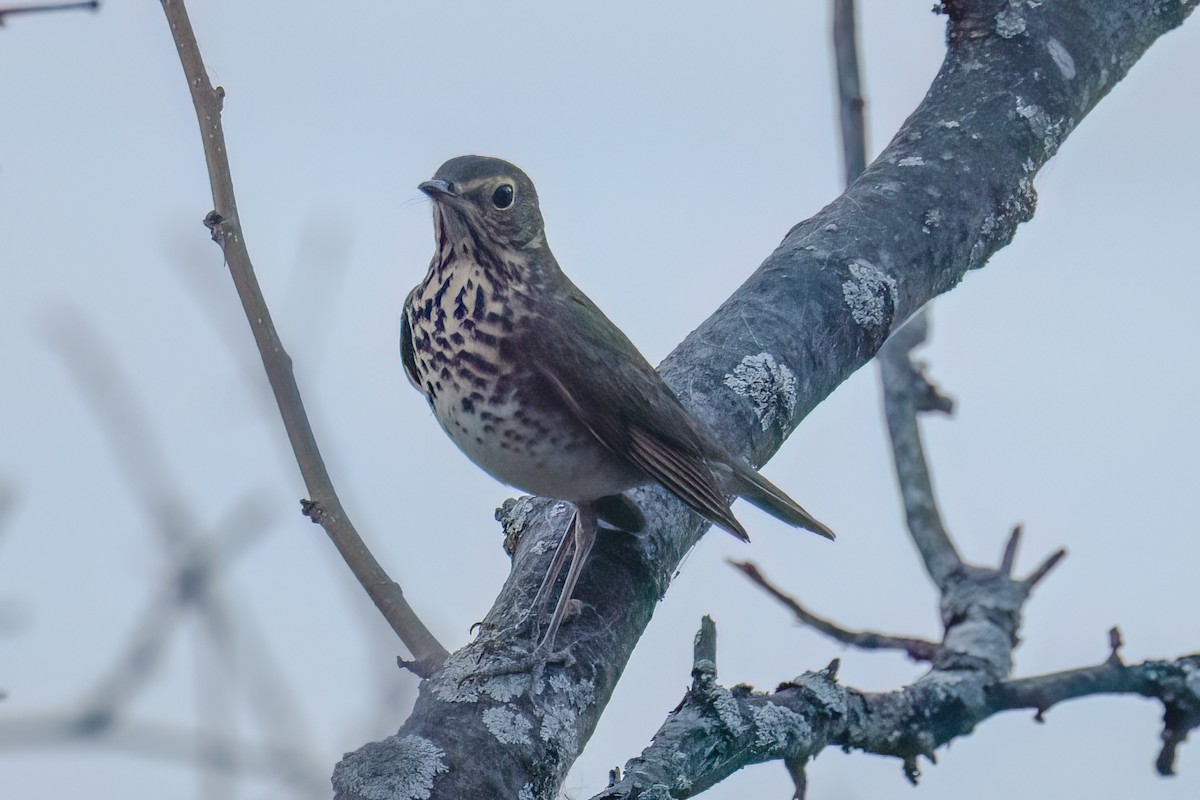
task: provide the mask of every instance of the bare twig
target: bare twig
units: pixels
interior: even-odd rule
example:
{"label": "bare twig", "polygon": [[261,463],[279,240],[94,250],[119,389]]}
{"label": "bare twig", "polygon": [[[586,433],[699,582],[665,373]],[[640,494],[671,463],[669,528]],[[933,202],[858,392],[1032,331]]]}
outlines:
{"label": "bare twig", "polygon": [[1006,544],[999,570],[1007,576],[1011,576],[1013,569],[1017,552],[1018,552],[1024,528],[1020,525],[1015,525]]}
{"label": "bare twig", "polygon": [[1031,589],[1042,581],[1052,569],[1056,567],[1061,560],[1066,557],[1068,551],[1064,548],[1060,548],[1045,559],[1025,581],[1025,582]]}
{"label": "bare twig", "polygon": [[811,613],[792,597],[784,593],[769,582],[753,563],[728,560],[730,564],[788,608],[800,622],[846,645],[866,650],[901,650],[915,661],[931,661],[939,648],[937,643],[913,637],[902,637],[868,631],[850,631]]}
{"label": "bare twig", "polygon": [[304,506],[306,515],[321,524],[348,565],[395,632],[414,655],[413,670],[427,676],[448,654],[409,606],[399,585],[386,574],[349,521],[333,486],[319,450],[292,371],[291,360],[284,349],[255,276],[240,225],[221,121],[223,90],[211,85],[182,0],[162,0],[197,114],[215,207],[206,221],[227,262],[261,356],[290,441],[310,497]]}
{"label": "bare twig", "polygon": [[918,425],[918,413],[928,384],[910,359],[910,351],[925,341],[927,328],[926,312],[922,311],[888,340],[878,353],[886,417],[898,483],[903,500],[910,534],[920,553],[928,573],[938,588],[944,590],[952,577],[962,566],[961,559],[940,517]]}
{"label": "bare twig", "polygon": [[842,144],[845,185],[850,185],[866,167],[866,140],[865,135],[864,100],[862,96],[858,57],[855,0],[833,0],[833,26],[832,33],[836,65],[836,76]]}
{"label": "bare twig", "polygon": [[715,680],[716,674],[716,628],[712,618],[705,614],[701,621],[701,626],[695,637],[693,652],[693,676],[695,680],[701,680],[703,676],[708,676],[708,680]]}
{"label": "bare twig", "polygon": [[100,3],[96,0],[88,0],[84,2],[75,2],[40,5],[14,6],[0,7],[0,26],[5,24],[8,16],[43,12],[74,10],[98,10]]}

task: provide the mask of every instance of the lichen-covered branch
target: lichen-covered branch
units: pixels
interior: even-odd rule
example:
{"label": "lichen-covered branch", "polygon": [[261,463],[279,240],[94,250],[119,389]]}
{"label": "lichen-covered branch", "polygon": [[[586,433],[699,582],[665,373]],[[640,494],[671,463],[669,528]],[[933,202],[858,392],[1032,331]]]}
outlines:
{"label": "lichen-covered branch", "polygon": [[[968,270],[982,267],[1034,211],[1033,178],[1069,134],[1158,37],[1183,22],[1199,0],[1062,0],[1042,4],[959,0],[952,4],[947,57],[928,94],[889,145],[844,194],[812,218],[796,225],[750,278],[662,364],[660,371],[686,404],[757,465],[766,461],[803,417],[854,371],[871,359],[890,334],[932,298],[956,286]],[[494,667],[526,644],[525,615],[569,515],[565,507],[548,500],[524,500],[509,509],[508,528],[519,533],[512,575],[486,618],[478,641],[448,659],[440,672],[422,685],[414,711],[396,736],[349,754],[334,772],[338,797],[405,796],[397,786],[431,798],[490,797],[551,798],[586,740],[679,561],[704,531],[703,524],[662,491],[647,489],[635,493],[649,524],[643,535],[602,535],[576,592],[582,612],[562,628],[561,644],[571,644],[572,662],[550,665],[543,674],[496,676]],[[967,613],[948,632],[932,673],[948,679],[967,667],[1000,679],[1007,674],[1011,643],[988,625],[972,567],[943,575],[944,617]],[[1016,599],[1025,592],[1010,581],[985,596]],[[975,643],[971,633],[978,626],[995,634]],[[763,752],[789,749],[766,742]]]}
{"label": "lichen-covered branch", "polygon": [[1006,677],[1010,662],[993,643],[1008,640],[1008,651],[1015,645],[1021,610],[1032,581],[1013,579],[1000,570],[968,568],[943,603],[943,618],[951,615],[933,670],[910,686],[893,692],[867,693],[837,683],[837,661],[820,672],[808,672],[770,692],[756,692],[742,685],[729,690],[716,683],[715,630],[701,634],[713,642],[710,658],[693,666],[693,685],[641,755],[626,764],[622,777],[596,796],[596,800],[690,798],[747,765],[782,759],[796,778],[797,798],[804,795],[803,765],[826,747],[834,746],[901,758],[906,776],[914,783],[919,775],[918,757],[935,760],[935,751],[997,713],[1020,708],[1035,708],[1039,713],[1062,701],[1101,694],[1132,694],[1159,700],[1164,706],[1163,748],[1155,764],[1161,774],[1171,774],[1177,745],[1200,724],[1200,654],[1127,666],[1114,653],[1101,665],[1017,680]]}

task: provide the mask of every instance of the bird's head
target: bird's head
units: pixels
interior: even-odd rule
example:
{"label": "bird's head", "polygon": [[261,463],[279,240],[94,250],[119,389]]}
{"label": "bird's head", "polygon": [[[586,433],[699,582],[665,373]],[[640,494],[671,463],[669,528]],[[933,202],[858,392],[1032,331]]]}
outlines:
{"label": "bird's head", "polygon": [[471,155],[450,159],[438,169],[433,179],[420,184],[418,188],[433,200],[439,235],[459,239],[473,238],[483,246],[498,246],[513,250],[523,250],[544,245],[544,226],[534,185],[521,169],[501,159]]}

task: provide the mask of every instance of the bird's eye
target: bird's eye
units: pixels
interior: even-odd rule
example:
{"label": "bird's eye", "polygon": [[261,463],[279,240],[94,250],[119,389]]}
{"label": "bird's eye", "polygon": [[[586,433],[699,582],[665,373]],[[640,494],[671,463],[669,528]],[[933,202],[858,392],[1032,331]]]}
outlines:
{"label": "bird's eye", "polygon": [[510,184],[505,183],[497,187],[492,196],[492,203],[498,209],[506,209],[512,205],[514,198],[514,187]]}

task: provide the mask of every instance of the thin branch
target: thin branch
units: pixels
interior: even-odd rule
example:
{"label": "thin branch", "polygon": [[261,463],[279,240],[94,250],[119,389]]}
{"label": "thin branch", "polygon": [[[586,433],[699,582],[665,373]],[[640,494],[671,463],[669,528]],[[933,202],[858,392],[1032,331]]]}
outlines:
{"label": "thin branch", "polygon": [[0,7],[0,26],[4,25],[7,21],[6,17],[24,14],[59,11],[76,10],[99,10],[99,0],[88,0],[84,2],[75,2],[40,5],[14,6]]}
{"label": "thin branch", "polygon": [[1067,554],[1066,548],[1060,548],[1045,559],[1025,581],[1025,582],[1031,589],[1042,581],[1060,562]]}
{"label": "thin branch", "polygon": [[1160,700],[1165,707],[1163,745],[1156,762],[1156,769],[1163,776],[1174,774],[1176,746],[1186,739],[1189,731],[1200,727],[1200,653],[1170,661],[1148,661],[1128,667],[1112,656],[1099,665],[1040,676],[1007,681],[989,690],[989,706],[995,711],[1027,708],[1036,710],[1038,720],[1042,721],[1047,710],[1064,701],[1096,695],[1132,694]]}
{"label": "thin branch", "polygon": [[240,224],[221,121],[224,90],[211,85],[183,1],[162,0],[197,114],[215,209],[205,221],[223,252],[258,347],[294,453],[311,499],[304,502],[304,513],[323,528],[381,613],[414,656],[413,670],[427,676],[448,654],[409,606],[399,585],[388,576],[351,524],[336,493],[313,434],[292,369],[291,360],[284,349],[255,276]]}
{"label": "thin branch", "polygon": [[918,419],[923,397],[928,394],[927,381],[911,360],[910,351],[925,341],[927,329],[926,312],[922,311],[888,340],[878,354],[886,417],[897,478],[906,513],[908,528],[929,575],[939,589],[945,589],[950,579],[962,568],[962,561],[940,517],[920,434]]}
{"label": "thin branch", "polygon": [[832,34],[836,65],[836,77],[842,144],[845,185],[850,186],[866,167],[866,143],[864,109],[858,57],[855,0],[834,0]]}
{"label": "thin branch", "polygon": [[937,643],[913,637],[903,637],[868,631],[851,631],[813,614],[806,609],[796,600],[771,584],[753,563],[728,560],[730,564],[788,608],[800,622],[843,644],[865,650],[901,650],[914,661],[932,661],[939,647]]}
{"label": "thin branch", "polygon": [[716,629],[715,624],[711,617],[704,615],[701,621],[701,626],[695,637],[693,651],[693,665],[692,672],[694,681],[699,682],[712,681],[716,679]]}

